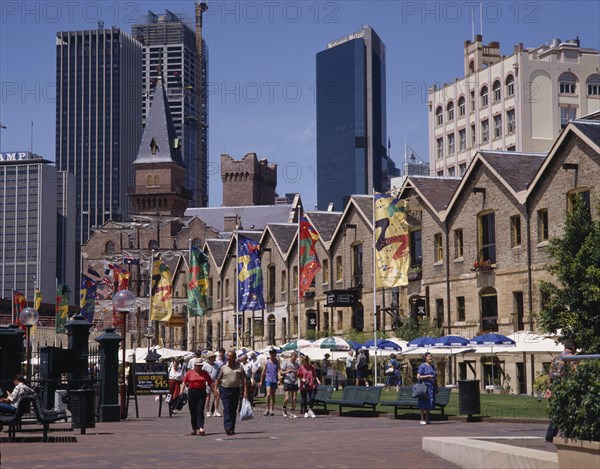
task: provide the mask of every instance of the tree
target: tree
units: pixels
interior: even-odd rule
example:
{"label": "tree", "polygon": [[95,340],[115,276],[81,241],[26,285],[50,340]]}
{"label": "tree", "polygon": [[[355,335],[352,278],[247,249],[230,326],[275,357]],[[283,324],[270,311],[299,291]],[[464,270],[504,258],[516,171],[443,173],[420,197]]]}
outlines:
{"label": "tree", "polygon": [[[555,333],[561,328],[563,338],[572,337],[586,353],[600,353],[600,221],[593,220],[589,209],[581,196],[577,195],[572,199],[572,209],[566,214],[564,234],[561,238],[550,239],[549,253],[555,262],[545,268],[555,277],[559,285],[550,282],[540,281],[540,289],[546,299],[539,317],[539,323],[544,330]],[[595,208],[600,216],[600,204]]]}
{"label": "tree", "polygon": [[406,322],[403,323],[396,331],[397,337],[409,342],[414,339],[419,337],[428,336],[436,338],[442,336],[442,329],[425,319],[420,321],[411,318]]}

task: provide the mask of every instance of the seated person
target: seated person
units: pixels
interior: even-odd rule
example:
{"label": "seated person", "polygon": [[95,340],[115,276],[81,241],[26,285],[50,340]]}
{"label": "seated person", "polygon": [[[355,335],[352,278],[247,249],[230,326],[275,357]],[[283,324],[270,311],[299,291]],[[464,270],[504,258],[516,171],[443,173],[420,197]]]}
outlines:
{"label": "seated person", "polygon": [[0,398],[0,411],[6,413],[15,413],[17,409],[20,400],[30,394],[35,392],[25,384],[24,384],[22,376],[17,374],[13,377],[13,382],[15,386],[12,392],[8,397],[4,398]]}

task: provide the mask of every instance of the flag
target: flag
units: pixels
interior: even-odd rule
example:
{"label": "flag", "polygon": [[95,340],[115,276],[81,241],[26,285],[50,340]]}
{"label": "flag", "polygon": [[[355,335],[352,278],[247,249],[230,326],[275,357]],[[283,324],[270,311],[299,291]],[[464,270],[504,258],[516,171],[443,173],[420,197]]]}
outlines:
{"label": "flag", "polygon": [[80,292],[80,315],[84,316],[87,321],[92,322],[94,317],[95,304],[96,296],[96,282],[86,275],[82,275],[81,285]]}
{"label": "flag", "polygon": [[263,294],[263,280],[260,257],[260,245],[252,240],[241,235],[238,235],[238,311],[253,310],[251,311],[265,309]]}
{"label": "flag", "polygon": [[159,259],[154,261],[152,269],[151,310],[151,320],[156,320],[165,322],[170,320],[172,313],[172,274],[168,267],[162,260]]}
{"label": "flag", "polygon": [[204,252],[197,248],[192,246],[190,253],[190,277],[188,285],[188,308],[189,316],[202,316],[206,313],[208,294],[208,280],[210,269],[210,265],[208,258]]}
{"label": "flag", "polygon": [[375,193],[375,224],[376,286],[386,288],[408,285],[408,269],[410,265],[409,246],[409,226],[406,220],[406,201],[387,194]]}
{"label": "flag", "polygon": [[101,276],[96,270],[89,266],[88,267],[87,272],[91,275],[95,276],[93,277],[101,278]]}
{"label": "flag", "polygon": [[130,275],[129,271],[118,264],[109,264],[109,268],[113,271],[113,274],[115,286],[115,290],[123,290],[128,289],[129,285],[129,281]]}
{"label": "flag", "polygon": [[36,288],[34,294],[34,309],[39,310],[40,307],[43,299],[40,290]]}
{"label": "flag", "polygon": [[299,236],[300,240],[299,265],[300,274],[299,283],[300,296],[302,296],[310,287],[314,278],[321,267],[317,254],[315,246],[319,238],[319,235],[304,214],[300,218]]}
{"label": "flag", "polygon": [[15,322],[22,330],[26,330],[26,328],[20,321],[19,315],[22,310],[27,307],[27,301],[23,293],[17,291],[13,291],[13,301],[15,313]]}
{"label": "flag", "polygon": [[55,332],[58,333],[66,333],[65,324],[68,318],[68,310],[71,290],[69,286],[60,284],[57,286],[56,301],[56,309]]}

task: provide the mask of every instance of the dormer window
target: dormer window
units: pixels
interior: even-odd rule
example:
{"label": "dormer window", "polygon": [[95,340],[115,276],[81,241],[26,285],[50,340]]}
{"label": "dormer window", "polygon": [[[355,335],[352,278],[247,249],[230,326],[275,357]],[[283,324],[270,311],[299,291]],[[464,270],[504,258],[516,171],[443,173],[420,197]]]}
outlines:
{"label": "dormer window", "polygon": [[159,150],[159,147],[155,139],[153,138],[152,137],[150,144],[151,155],[156,155]]}

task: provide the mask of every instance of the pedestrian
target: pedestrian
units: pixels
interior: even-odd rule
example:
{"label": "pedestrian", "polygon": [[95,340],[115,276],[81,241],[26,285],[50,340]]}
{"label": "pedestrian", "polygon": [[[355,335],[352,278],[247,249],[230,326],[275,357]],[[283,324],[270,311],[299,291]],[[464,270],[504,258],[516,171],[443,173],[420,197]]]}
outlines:
{"label": "pedestrian", "polygon": [[194,362],[194,368],[186,373],[182,381],[182,388],[181,392],[188,392],[188,404],[190,412],[192,431],[191,435],[198,435],[205,436],[204,426],[205,422],[204,410],[207,393],[207,388],[215,389],[214,382],[208,373],[202,369],[203,363],[203,359],[197,358]]}
{"label": "pedestrian", "polygon": [[[564,375],[569,368],[574,369],[576,366],[576,362],[572,361],[567,361],[563,358],[577,354],[576,353],[577,347],[575,340],[569,338],[565,341],[564,350],[556,357],[552,361],[548,370],[548,388],[544,396],[546,399],[550,399],[552,395],[552,387],[556,380]],[[553,442],[553,438],[558,434],[559,429],[553,425],[553,423],[551,419],[546,434],[545,441],[549,442]]]}
{"label": "pedestrian", "polygon": [[[253,406],[252,385],[252,365],[249,361],[246,353],[244,353],[239,357],[239,362],[243,369],[245,374],[246,386],[248,390],[248,399],[251,406]],[[241,401],[240,399],[238,410],[239,412],[241,409]]]}
{"label": "pedestrian", "polygon": [[220,369],[216,384],[217,390],[216,394],[220,395],[223,405],[224,428],[227,435],[235,435],[236,414],[240,395],[240,389],[243,388],[243,397],[248,398],[246,381],[243,369],[236,359],[236,355],[234,351],[229,351],[227,354],[227,363],[223,365]]}
{"label": "pedestrian", "polygon": [[368,371],[368,361],[367,352],[363,347],[359,351],[356,361],[356,386],[363,385],[368,385],[367,381]]}
{"label": "pedestrian", "polygon": [[[206,403],[206,417],[219,417],[222,415],[218,412],[219,404],[220,400],[218,394],[212,393],[209,388]],[[213,352],[209,352],[209,353],[206,357],[206,361],[203,366],[203,370],[207,372],[215,382],[217,378],[220,368],[220,367],[216,362],[217,355]],[[211,405],[213,406],[215,412],[211,412]]]}
{"label": "pedestrian", "polygon": [[276,350],[272,348],[269,351],[269,358],[263,368],[259,384],[259,388],[262,384],[264,382],[266,386],[266,410],[264,414],[265,416],[270,415],[274,415],[275,395],[278,383],[278,378],[280,365],[276,355]]}
{"label": "pedestrian", "polygon": [[346,381],[347,385],[352,385],[355,381],[355,365],[356,359],[354,355],[354,350],[349,350],[345,360]]}
{"label": "pedestrian", "polygon": [[321,379],[324,384],[327,384],[328,377],[330,373],[331,367],[330,353],[325,353],[323,360],[321,362]]}
{"label": "pedestrian", "polygon": [[249,362],[251,366],[251,387],[249,390],[249,399],[253,407],[254,405],[254,399],[258,393],[258,388],[257,384],[260,379],[260,363],[255,352],[251,352],[250,355]]}
{"label": "pedestrian", "polygon": [[[221,347],[217,349],[217,356],[215,362],[217,369],[220,369],[220,367],[227,363],[226,352],[225,348]],[[211,406],[210,411],[214,417],[222,417],[218,410],[220,401],[219,395],[215,396]]]}
{"label": "pedestrian", "polygon": [[317,390],[317,386],[321,384],[321,383],[317,376],[316,368],[310,362],[308,355],[302,356],[302,365],[298,370],[297,374],[300,383],[301,403],[301,412],[304,413],[304,419],[309,417],[314,418],[316,417],[313,410]]}
{"label": "pedestrian", "polygon": [[188,372],[186,371],[193,370],[194,366],[195,359],[198,358],[202,358],[202,350],[198,349],[194,354],[195,355],[191,358],[190,358],[186,366],[186,369],[184,369],[184,374]]}
{"label": "pedestrian", "polygon": [[22,375],[16,374],[13,378],[14,390],[6,397],[0,398],[0,410],[6,413],[16,413],[18,405],[21,399],[25,397],[29,394],[34,394],[34,391],[30,387],[25,384],[24,379]]}
{"label": "pedestrian", "polygon": [[181,383],[185,374],[184,369],[184,359],[175,359],[170,363],[169,370],[169,388],[170,400],[169,405],[171,409],[171,412],[173,412],[173,405],[175,404],[176,400],[180,393]]}
{"label": "pedestrian", "polygon": [[392,386],[396,386],[396,391],[398,391],[401,385],[401,381],[400,364],[397,359],[395,354],[393,353],[389,355],[389,359],[386,365],[385,374],[386,378],[385,387],[385,391],[389,390]]}
{"label": "pedestrian", "polygon": [[437,373],[433,361],[433,357],[431,353],[427,352],[423,355],[423,363],[418,367],[417,374],[417,379],[421,382],[425,383],[427,387],[427,396],[418,399],[418,404],[420,411],[421,419],[420,424],[425,425],[430,423],[430,410],[434,409],[435,405],[435,396],[437,392]]}
{"label": "pedestrian", "polygon": [[283,379],[283,385],[285,396],[283,403],[283,417],[288,417],[287,408],[287,404],[291,399],[291,412],[288,416],[293,419],[297,418],[295,411],[297,394],[299,387],[298,388],[297,372],[301,365],[297,361],[298,355],[297,351],[293,351],[289,360],[284,362],[281,366],[280,375]]}

